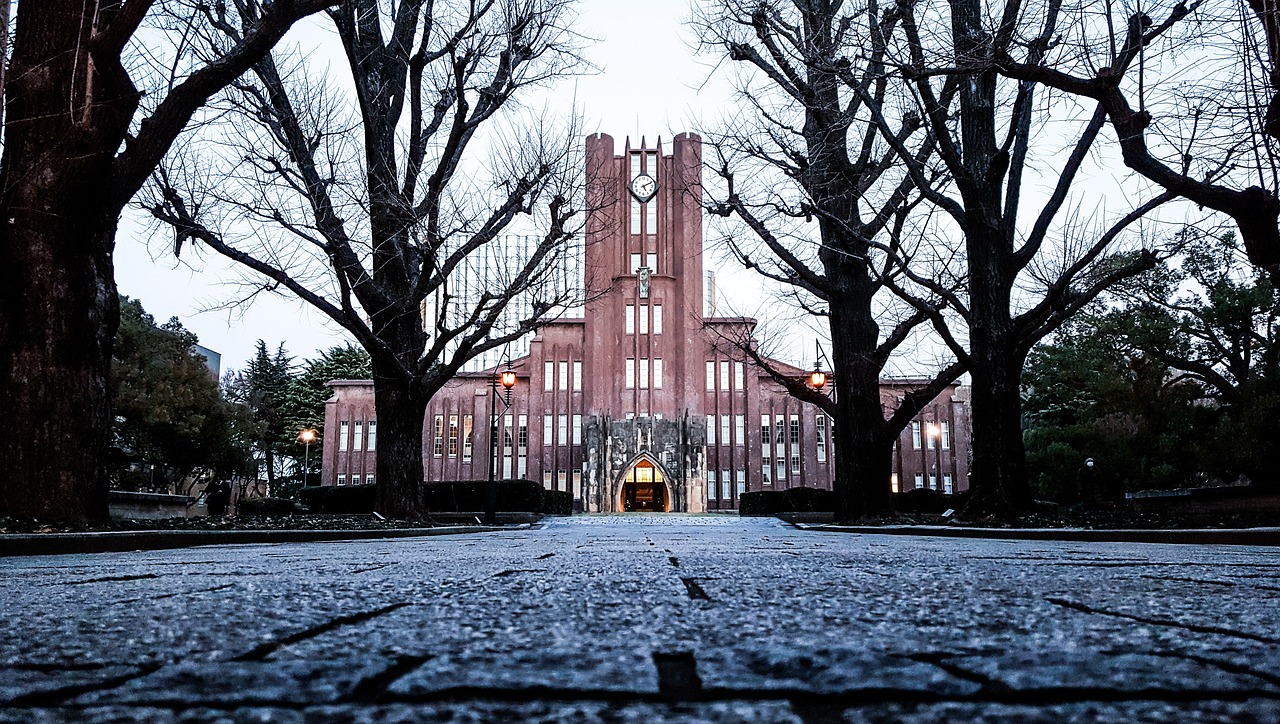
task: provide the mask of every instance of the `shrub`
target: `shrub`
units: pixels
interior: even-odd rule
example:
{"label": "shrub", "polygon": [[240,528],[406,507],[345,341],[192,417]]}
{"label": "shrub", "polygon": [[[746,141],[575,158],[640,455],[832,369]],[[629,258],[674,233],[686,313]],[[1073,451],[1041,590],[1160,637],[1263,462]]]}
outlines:
{"label": "shrub", "polygon": [[237,514],[244,516],[274,516],[289,515],[298,511],[295,501],[277,498],[256,497],[241,499],[238,504]]}
{"label": "shrub", "polygon": [[782,510],[784,499],[784,491],[750,491],[739,495],[739,516],[768,516],[776,514]]}
{"label": "shrub", "polygon": [[551,515],[571,515],[573,512],[573,501],[572,494],[568,491],[557,491],[544,489],[541,508],[538,512]]}
{"label": "shrub", "polygon": [[784,508],[782,512],[835,512],[835,497],[833,491],[817,488],[797,487],[784,490]]}
{"label": "shrub", "polygon": [[[444,481],[425,484],[424,489],[425,503],[430,512],[479,512],[485,510],[487,481]],[[537,512],[542,510],[544,490],[540,484],[529,480],[509,479],[497,481],[497,512]]]}
{"label": "shrub", "polygon": [[300,495],[303,504],[310,512],[328,514],[368,514],[373,513],[376,495],[376,485],[358,485],[356,486],[318,486],[303,488]]}

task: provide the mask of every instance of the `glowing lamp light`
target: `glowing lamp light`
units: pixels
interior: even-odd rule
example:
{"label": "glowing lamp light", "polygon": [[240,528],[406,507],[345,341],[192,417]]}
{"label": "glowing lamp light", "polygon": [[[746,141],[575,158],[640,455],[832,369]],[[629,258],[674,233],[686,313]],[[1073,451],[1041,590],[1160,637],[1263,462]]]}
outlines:
{"label": "glowing lamp light", "polygon": [[827,374],[816,367],[809,375],[809,381],[811,386],[816,389],[820,389],[824,387],[827,381]]}
{"label": "glowing lamp light", "polygon": [[308,428],[300,431],[298,438],[299,442],[305,445],[308,445],[315,441],[316,437],[316,430]]}
{"label": "glowing lamp light", "polygon": [[514,370],[508,368],[500,374],[500,384],[505,388],[509,390],[516,384],[516,374]]}

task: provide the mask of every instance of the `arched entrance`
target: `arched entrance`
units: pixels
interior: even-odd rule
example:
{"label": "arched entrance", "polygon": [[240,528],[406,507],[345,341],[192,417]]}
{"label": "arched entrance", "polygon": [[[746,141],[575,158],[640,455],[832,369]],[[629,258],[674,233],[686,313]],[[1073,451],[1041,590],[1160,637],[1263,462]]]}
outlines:
{"label": "arched entrance", "polygon": [[626,512],[668,512],[670,505],[670,501],[664,476],[661,469],[648,459],[641,458],[632,466],[623,479],[619,510]]}

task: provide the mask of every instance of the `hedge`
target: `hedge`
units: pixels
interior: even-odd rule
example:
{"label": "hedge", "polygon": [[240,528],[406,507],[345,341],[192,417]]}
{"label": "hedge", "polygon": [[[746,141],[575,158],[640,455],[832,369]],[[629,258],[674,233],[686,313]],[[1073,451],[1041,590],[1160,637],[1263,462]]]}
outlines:
{"label": "hedge", "polygon": [[[498,481],[497,511],[502,512],[537,512],[561,515],[572,514],[572,496],[566,491],[547,491],[538,483],[528,480],[509,479]],[[303,488],[301,498],[308,510],[314,513],[339,514],[368,514],[374,511],[377,486],[360,485],[356,486],[328,486]],[[487,481],[444,481],[424,484],[425,505],[428,511],[445,513],[460,512],[480,512],[485,510]]]}
{"label": "hedge", "polygon": [[288,515],[298,512],[297,504],[291,500],[276,498],[258,497],[239,499],[237,506],[237,515],[246,516],[273,516]]}
{"label": "hedge", "polygon": [[[816,488],[798,487],[784,490],[746,492],[741,495],[739,501],[739,513],[743,516],[768,516],[786,512],[835,512],[835,499],[833,491]],[[892,494],[893,509],[900,513],[929,514],[939,514],[948,509],[962,509],[966,494],[948,495],[930,489],[916,489],[905,493]]]}

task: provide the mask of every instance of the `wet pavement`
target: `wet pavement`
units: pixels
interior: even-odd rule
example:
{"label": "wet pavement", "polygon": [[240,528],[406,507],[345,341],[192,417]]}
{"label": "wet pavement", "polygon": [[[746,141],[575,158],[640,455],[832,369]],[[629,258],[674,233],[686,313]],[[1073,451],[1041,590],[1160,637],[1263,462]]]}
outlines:
{"label": "wet pavement", "polygon": [[200,547],[180,550],[0,559],[0,721],[438,721],[1137,721],[1280,721],[1280,559],[1275,548],[926,538],[804,531],[769,518],[614,515],[548,519],[538,527],[500,532],[392,540]]}

